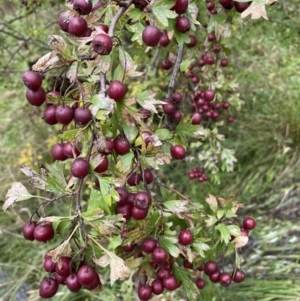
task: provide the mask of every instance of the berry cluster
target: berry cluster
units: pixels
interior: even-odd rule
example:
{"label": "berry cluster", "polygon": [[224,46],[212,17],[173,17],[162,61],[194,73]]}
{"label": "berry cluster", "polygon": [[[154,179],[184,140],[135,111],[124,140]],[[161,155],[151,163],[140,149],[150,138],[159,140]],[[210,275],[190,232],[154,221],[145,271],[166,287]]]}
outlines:
{"label": "berry cluster", "polygon": [[205,169],[201,167],[199,168],[194,168],[188,171],[188,175],[191,180],[194,179],[198,179],[198,180],[200,183],[205,182],[209,180],[209,178],[205,173]]}
{"label": "berry cluster", "polygon": [[[230,243],[232,248],[238,248],[236,241],[241,238],[246,243],[248,232],[255,227],[255,221],[247,217],[240,228],[233,223],[237,212],[232,201],[223,199],[227,205],[226,210],[220,205],[221,219],[213,209],[211,214],[205,213],[187,197],[159,179],[158,169],[172,160],[183,160],[187,155],[187,144],[202,135],[200,123],[219,120],[221,113],[229,109],[229,102],[219,99],[219,90],[205,81],[205,72],[218,61],[221,68],[228,65],[227,58],[219,58],[221,47],[214,32],[208,34],[203,44],[206,49],[197,64],[189,66],[190,56],[187,60],[186,69],[182,65],[185,46],[189,48],[195,47],[199,36],[189,9],[190,0],[177,0],[162,8],[170,26],[155,21],[154,4],[144,0],[133,0],[136,9],[132,9],[132,1],[93,4],[90,0],[75,0],[67,3],[68,9],[59,15],[58,24],[69,40],[55,40],[62,43],[64,47],[59,47],[54,43],[60,65],[44,65],[44,59],[39,60],[32,71],[25,72],[22,77],[27,90],[26,97],[31,105],[41,107],[44,103],[43,120],[50,126],[61,125],[60,141],[53,146],[51,153],[55,163],[42,168],[40,173],[44,189],[56,194],[39,205],[23,228],[24,239],[46,242],[58,234],[68,236],[57,248],[48,251],[44,259],[44,269],[50,274],[41,282],[39,292],[41,297],[50,298],[56,294],[59,284],[66,285],[72,293],[81,289],[96,290],[101,287],[101,276],[110,268],[112,273],[121,266],[120,273],[110,278],[111,282],[128,278],[131,273],[124,260],[138,258],[137,268],[133,277],[140,300],[149,300],[153,294],[159,296],[164,290],[173,291],[182,285],[187,292],[192,287],[204,288],[203,271],[213,281],[227,287],[231,281],[241,282],[245,276],[239,268],[233,273],[220,272],[215,262],[207,261],[204,266],[196,268],[204,259],[216,256],[215,245],[224,250]],[[139,22],[139,40],[145,44],[142,51],[157,47],[169,55],[177,49],[178,53],[174,60],[166,59],[161,63],[164,70],[173,70],[169,83],[161,94],[149,90],[147,75],[137,83],[145,82],[141,93],[123,82],[140,74],[130,53],[132,47],[127,47],[129,34],[124,40],[121,34],[134,23]],[[47,207],[62,199],[68,199],[71,212],[69,218],[48,216]],[[52,91],[46,93],[42,87],[43,75],[53,69],[61,69]],[[203,182],[209,180],[203,168],[189,170],[189,178]],[[115,239],[120,243],[114,250],[110,250],[110,239]],[[207,2],[207,8],[212,15],[216,12],[213,2]],[[215,208],[219,205],[216,198],[208,201],[209,206]],[[60,82],[66,83],[70,79],[70,86],[57,89]],[[183,105],[186,98],[191,98],[193,104]],[[219,225],[226,228],[225,232],[215,230]],[[210,225],[202,216],[207,216],[214,224]],[[110,23],[97,25],[98,20]],[[234,117],[228,116],[227,121],[232,122]],[[191,105],[194,113],[190,119]],[[137,46],[133,55],[140,51]],[[126,16],[119,22],[127,9]],[[185,110],[189,112],[184,119]],[[193,30],[195,35],[187,33]]]}

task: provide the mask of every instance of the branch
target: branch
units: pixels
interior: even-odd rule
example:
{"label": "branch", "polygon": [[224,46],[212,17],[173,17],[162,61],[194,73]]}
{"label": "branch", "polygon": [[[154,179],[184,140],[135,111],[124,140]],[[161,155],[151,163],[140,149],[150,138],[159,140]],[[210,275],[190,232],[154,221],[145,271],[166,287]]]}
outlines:
{"label": "branch", "polygon": [[124,3],[124,5],[123,5],[112,19],[109,28],[108,35],[112,37],[114,34],[115,28],[117,23],[120,18],[131,4],[132,4],[133,0],[129,0],[129,1]]}
{"label": "branch", "polygon": [[179,44],[177,57],[173,70],[172,75],[168,88],[168,92],[167,97],[169,97],[174,93],[176,82],[176,77],[178,73],[183,56],[184,44],[180,45]]}

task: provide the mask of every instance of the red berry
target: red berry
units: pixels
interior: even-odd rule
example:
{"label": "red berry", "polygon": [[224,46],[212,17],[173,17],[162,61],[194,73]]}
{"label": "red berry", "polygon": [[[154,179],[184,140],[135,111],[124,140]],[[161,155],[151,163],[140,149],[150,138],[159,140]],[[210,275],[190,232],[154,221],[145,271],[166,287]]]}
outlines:
{"label": "red berry", "polygon": [[167,252],[164,248],[158,247],[157,247],[153,250],[152,255],[152,260],[156,263],[160,264],[165,262],[166,261],[168,257],[168,253]]}
{"label": "red berry", "polygon": [[25,71],[27,72],[23,73],[22,78],[23,81],[25,86],[29,89],[35,91],[39,89],[41,87],[42,83],[42,76],[38,73],[34,71]]}
{"label": "red berry", "polygon": [[180,244],[185,246],[191,244],[193,240],[193,236],[192,232],[191,232],[187,229],[183,229],[185,230],[181,230],[178,237],[178,240]]}
{"label": "red berry", "polygon": [[33,241],[35,239],[34,236],[34,230],[37,225],[37,222],[33,221],[29,222],[27,222],[23,227],[22,231],[23,235],[26,240]]}
{"label": "red berry", "polygon": [[158,279],[157,279],[153,280],[153,281],[151,285],[153,294],[158,295],[159,295],[164,291],[164,287],[162,281]]}
{"label": "red berry", "polygon": [[53,238],[54,236],[54,232],[52,227],[52,223],[46,222],[47,223],[39,224],[37,225],[34,230],[34,238],[38,241],[45,242]]}
{"label": "red berry", "polygon": [[226,272],[222,272],[219,277],[219,281],[222,286],[226,287],[230,285],[232,280],[231,276],[230,274]]}
{"label": "red berry", "polygon": [[146,301],[150,300],[152,293],[152,287],[146,284],[145,285],[141,285],[138,290],[138,296],[141,301]]}
{"label": "red berry", "polygon": [[149,26],[146,26],[142,33],[142,39],[145,45],[148,46],[154,47],[157,46],[160,40],[161,36],[161,32],[156,26],[152,25],[147,25]]}
{"label": "red berry", "polygon": [[82,158],[76,158],[73,162],[71,166],[71,174],[75,177],[81,179],[88,175],[90,170],[90,165],[88,161],[86,159]]}
{"label": "red berry", "polygon": [[156,239],[152,238],[145,238],[141,244],[141,248],[143,252],[148,253],[152,253],[155,248],[156,248],[158,243]]}
{"label": "red berry", "polygon": [[117,80],[111,82],[107,91],[108,96],[118,102],[119,101],[120,101],[123,99],[127,92],[127,88],[121,81],[117,81]]}
{"label": "red berry", "polygon": [[256,224],[255,220],[250,217],[246,217],[243,221],[243,227],[247,230],[251,230],[255,228]]}
{"label": "red berry", "polygon": [[114,148],[117,154],[122,155],[123,155],[129,152],[130,148],[130,144],[127,138],[119,136],[114,141]]}
{"label": "red berry", "polygon": [[180,145],[176,145],[171,147],[171,154],[174,159],[179,160],[185,158],[186,152],[186,150]]}
{"label": "red berry", "polygon": [[213,261],[209,261],[205,263],[205,267],[204,270],[206,275],[210,275],[213,274],[218,271],[218,269],[217,264]]}
{"label": "red berry", "polygon": [[88,26],[86,21],[84,18],[80,17],[74,17],[70,19],[68,26],[68,33],[79,37],[83,35],[85,32]]}
{"label": "red berry", "polygon": [[244,272],[242,271],[244,270],[239,269],[238,268],[232,278],[234,282],[239,283],[240,283],[244,280],[245,276]]}
{"label": "red berry", "polygon": [[112,50],[113,45],[112,40],[107,34],[101,33],[95,36],[92,42],[92,47],[95,52],[101,55],[109,55]]}
{"label": "red berry", "polygon": [[174,275],[169,275],[169,276],[163,279],[163,283],[164,289],[165,287],[168,291],[172,291],[177,289],[179,284]]}
{"label": "red berry", "polygon": [[196,285],[199,289],[203,289],[205,287],[205,283],[206,284],[204,279],[200,278],[199,277],[196,281]]}
{"label": "red berry", "polygon": [[34,106],[40,106],[45,102],[46,98],[46,94],[43,88],[41,87],[40,87],[36,90],[32,90],[28,89],[26,92],[26,98],[29,103]]}
{"label": "red berry", "polygon": [[40,284],[39,289],[39,293],[40,297],[47,299],[52,297],[57,293],[58,287],[58,283],[55,278],[50,277],[46,277],[48,278],[44,278]]}

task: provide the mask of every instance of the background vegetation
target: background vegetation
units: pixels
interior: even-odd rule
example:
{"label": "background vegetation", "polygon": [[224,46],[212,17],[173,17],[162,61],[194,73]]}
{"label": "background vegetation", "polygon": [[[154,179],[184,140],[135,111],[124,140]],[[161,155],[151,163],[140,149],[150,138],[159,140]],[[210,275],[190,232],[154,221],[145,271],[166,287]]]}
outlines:
{"label": "background vegetation", "polygon": [[[243,265],[248,280],[240,285],[223,288],[209,285],[203,292],[200,300],[228,300],[255,301],[300,300],[300,289],[298,280],[300,272],[299,254],[300,248],[299,212],[300,200],[300,158],[299,154],[300,132],[300,55],[300,8],[297,0],[290,1],[280,1],[268,10],[270,21],[241,21],[237,15],[233,20],[231,37],[226,41],[230,65],[227,70],[227,76],[236,78],[239,84],[240,97],[245,101],[241,111],[235,113],[236,121],[226,129],[227,146],[235,151],[238,162],[233,173],[221,174],[221,185],[215,185],[208,183],[202,184],[188,179],[187,172],[193,163],[175,163],[165,171],[168,177],[178,190],[202,201],[208,192],[217,195],[224,196],[239,193],[238,199],[245,203],[244,214],[254,216],[258,225],[251,235],[251,241],[243,250],[245,261]],[[0,194],[2,200],[13,181],[26,181],[19,171],[20,164],[29,164],[46,159],[50,160],[49,151],[53,143],[54,130],[48,128],[39,117],[41,113],[37,107],[34,111],[26,102],[20,76],[38,58],[47,51],[47,36],[57,30],[56,19],[63,6],[60,1],[22,1],[28,4],[23,6],[20,1],[1,1],[0,44],[0,108],[1,112],[0,135],[0,168]],[[27,300],[23,291],[36,289],[40,280],[45,275],[41,268],[43,255],[52,246],[25,241],[20,233],[23,225],[28,219],[30,212],[35,205],[27,201],[5,213],[0,209],[0,294],[3,300]],[[86,292],[82,294],[59,293],[54,300],[135,300],[130,279],[118,287],[109,288],[97,296],[93,296]],[[170,296],[170,300],[179,300],[181,296]],[[31,296],[30,300],[38,300]]]}

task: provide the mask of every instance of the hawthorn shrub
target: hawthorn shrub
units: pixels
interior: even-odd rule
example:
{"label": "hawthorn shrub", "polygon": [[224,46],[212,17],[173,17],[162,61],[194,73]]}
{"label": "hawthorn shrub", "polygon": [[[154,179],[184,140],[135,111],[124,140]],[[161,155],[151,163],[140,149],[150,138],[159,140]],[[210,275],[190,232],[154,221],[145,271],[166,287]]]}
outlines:
{"label": "hawthorn shrub", "polygon": [[[247,244],[249,232],[257,225],[252,217],[239,217],[237,213],[242,204],[236,200],[236,195],[227,197],[199,196],[200,200],[191,200],[171,185],[160,171],[164,166],[186,158],[195,162],[195,168],[188,172],[189,179],[218,182],[218,170],[232,171],[235,160],[233,151],[223,147],[222,142],[225,138],[218,130],[236,121],[232,113],[242,105],[235,81],[226,78],[226,68],[230,65],[222,42],[230,33],[229,21],[233,14],[240,13],[245,17],[250,14],[253,19],[266,16],[265,5],[257,1],[242,2],[236,1],[155,1],[131,0],[120,2],[98,2],[75,0],[66,2],[66,9],[56,15],[62,35],[50,35],[50,45],[53,50],[42,57],[21,77],[26,89],[26,98],[29,104],[42,110],[42,118],[50,127],[57,127],[59,142],[54,145],[51,152],[54,162],[21,167],[22,172],[29,177],[31,186],[52,194],[50,198],[32,194],[19,182],[14,183],[7,194],[4,210],[16,202],[34,198],[43,198],[23,228],[23,235],[26,240],[46,242],[57,236],[61,236],[61,244],[45,253],[44,261],[45,277],[38,288],[41,298],[50,298],[56,294],[60,285],[66,285],[72,293],[84,289],[98,293],[103,287],[108,270],[110,285],[131,277],[140,300],[148,300],[153,296],[182,287],[189,300],[196,300],[199,292],[208,280],[226,287],[233,282],[241,283],[246,276],[241,267],[240,248]],[[49,207],[62,201],[68,204],[70,212],[63,216],[49,216]],[[52,91],[43,90],[43,81],[48,73],[57,75]],[[235,253],[235,262],[225,261],[226,256]],[[109,243],[114,240],[114,249]]]}

